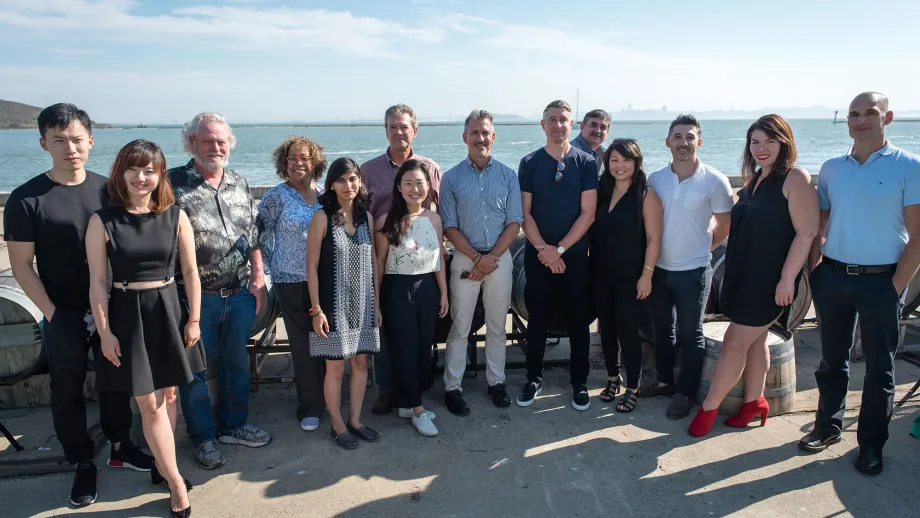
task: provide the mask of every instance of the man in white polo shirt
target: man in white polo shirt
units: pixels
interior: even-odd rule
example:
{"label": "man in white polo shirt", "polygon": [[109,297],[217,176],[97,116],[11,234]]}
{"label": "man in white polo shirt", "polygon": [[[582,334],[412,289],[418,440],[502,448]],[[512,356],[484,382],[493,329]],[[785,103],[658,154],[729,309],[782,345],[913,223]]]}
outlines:
{"label": "man in white polo shirt", "polygon": [[899,343],[899,322],[905,289],[920,263],[920,157],[897,148],[885,139],[884,129],[893,119],[886,96],[872,91],[856,96],[850,104],[847,122],[853,145],[849,153],[826,161],[819,172],[818,191],[821,212],[820,227],[808,261],[813,270],[810,277],[822,348],[822,360],[816,372],[819,400],[814,429],[800,441],[799,448],[811,452],[821,451],[840,441],[849,379],[849,351],[853,344],[857,313],[860,322],[862,345],[866,360],[866,371],[858,420],[856,469],[869,475],[882,472],[882,449],[888,438],[888,427],[892,414],[894,391],[894,355]]}
{"label": "man in white polo shirt", "polygon": [[[666,144],[673,156],[669,165],[651,174],[647,183],[660,197],[664,210],[662,249],[653,275],[650,302],[653,323],[658,381],[640,390],[639,397],[651,397],[659,395],[675,395],[665,414],[669,419],[681,419],[690,413],[698,386],[705,354],[705,345],[702,329],[704,306],[709,294],[712,272],[710,265],[711,251],[728,236],[733,198],[730,182],[721,172],[701,162],[695,153],[702,142],[699,123],[692,115],[680,115],[671,123]],[[680,378],[675,384],[676,341],[682,346]],[[675,332],[675,309],[677,327],[678,337]],[[710,224],[715,217],[715,225]]]}

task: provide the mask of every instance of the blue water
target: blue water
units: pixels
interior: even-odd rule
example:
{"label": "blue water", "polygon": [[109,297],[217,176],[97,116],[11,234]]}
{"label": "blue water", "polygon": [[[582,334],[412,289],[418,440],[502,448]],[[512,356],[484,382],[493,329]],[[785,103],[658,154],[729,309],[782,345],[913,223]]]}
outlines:
{"label": "blue water", "polygon": [[[329,161],[347,155],[360,163],[383,152],[388,144],[382,127],[239,127],[234,129],[238,142],[230,157],[230,166],[247,177],[251,185],[273,185],[279,182],[271,161],[271,153],[278,144],[290,135],[304,135],[321,144]],[[141,128],[137,129],[99,129],[94,132],[95,146],[90,153],[88,169],[107,175],[115,154],[127,142],[139,138],[151,139],[162,147],[170,167],[186,163],[189,158],[182,150],[179,128]],[[0,191],[8,191],[51,166],[49,156],[39,147],[37,130],[0,130]],[[845,123],[834,125],[828,120],[790,120],[795,134],[799,152],[799,164],[816,175],[823,161],[847,151],[851,143]],[[729,175],[739,175],[746,130],[752,121],[732,120],[701,121],[703,144],[698,153],[702,160]],[[444,171],[466,157],[466,147],[461,140],[462,126],[422,126],[413,146],[416,152],[434,159]],[[608,142],[615,137],[631,137],[637,139],[646,157],[646,170],[650,172],[667,164],[671,154],[664,144],[669,122],[614,122]],[[544,144],[544,135],[539,125],[517,126],[500,125],[496,129],[497,138],[492,150],[495,157],[515,169],[523,156]],[[886,131],[891,143],[920,155],[920,123],[895,122]]]}

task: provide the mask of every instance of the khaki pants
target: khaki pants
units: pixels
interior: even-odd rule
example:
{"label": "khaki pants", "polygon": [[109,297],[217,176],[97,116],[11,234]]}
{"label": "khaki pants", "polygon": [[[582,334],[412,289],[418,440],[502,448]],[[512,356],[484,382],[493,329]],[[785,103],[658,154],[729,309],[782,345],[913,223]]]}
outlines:
{"label": "khaki pants", "polygon": [[460,278],[462,272],[471,270],[473,266],[472,260],[459,252],[455,254],[451,264],[450,287],[451,296],[450,305],[452,324],[446,341],[446,367],[444,371],[445,391],[461,390],[461,381],[466,367],[468,338],[480,290],[482,290],[486,327],[485,353],[486,357],[486,379],[489,386],[505,382],[506,335],[505,331],[507,314],[510,306],[513,274],[513,264],[510,252],[506,251],[500,258],[498,268],[482,281],[475,281]]}

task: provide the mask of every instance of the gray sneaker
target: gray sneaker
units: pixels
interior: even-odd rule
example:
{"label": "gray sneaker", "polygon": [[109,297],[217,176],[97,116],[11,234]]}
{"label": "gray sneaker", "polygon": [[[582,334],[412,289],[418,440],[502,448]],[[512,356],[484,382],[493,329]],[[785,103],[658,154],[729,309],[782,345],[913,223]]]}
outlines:
{"label": "gray sneaker", "polygon": [[225,463],[225,460],[213,439],[202,443],[197,446],[195,452],[195,456],[198,463],[201,467],[208,470],[217,468],[221,466]]}
{"label": "gray sneaker", "polygon": [[264,446],[271,442],[272,438],[270,434],[251,425],[245,424],[235,430],[219,435],[218,441],[224,444],[238,444],[254,448]]}

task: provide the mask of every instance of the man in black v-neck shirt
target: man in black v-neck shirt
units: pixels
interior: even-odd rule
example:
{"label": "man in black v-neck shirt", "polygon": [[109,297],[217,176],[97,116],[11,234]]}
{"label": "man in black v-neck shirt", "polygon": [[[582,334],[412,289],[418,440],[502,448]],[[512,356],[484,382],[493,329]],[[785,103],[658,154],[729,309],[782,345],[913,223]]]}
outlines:
{"label": "man in black v-neck shirt", "polygon": [[[13,191],[4,208],[4,238],[7,242],[11,266],[17,282],[45,317],[40,324],[51,377],[51,405],[54,428],[69,463],[78,465],[69,501],[76,506],[90,505],[96,498],[96,468],[93,462],[94,445],[87,433],[86,409],[83,394],[88,350],[92,346],[96,360],[106,361],[99,351],[99,341],[90,311],[89,290],[90,282],[84,240],[87,224],[93,213],[107,205],[106,178],[83,168],[92,145],[91,122],[86,112],[70,104],[57,104],[44,109],[38,117],[41,147],[52,156],[53,168],[31,179]],[[130,445],[129,434],[132,418],[127,394],[101,390],[99,394],[100,420],[105,434],[112,444],[108,465],[146,471],[151,469],[153,458]]]}

